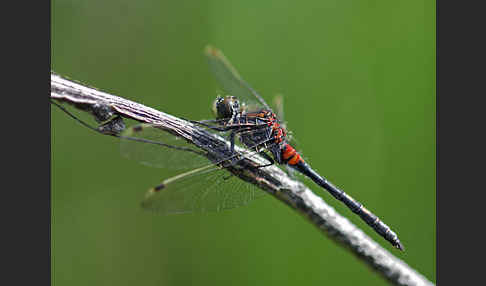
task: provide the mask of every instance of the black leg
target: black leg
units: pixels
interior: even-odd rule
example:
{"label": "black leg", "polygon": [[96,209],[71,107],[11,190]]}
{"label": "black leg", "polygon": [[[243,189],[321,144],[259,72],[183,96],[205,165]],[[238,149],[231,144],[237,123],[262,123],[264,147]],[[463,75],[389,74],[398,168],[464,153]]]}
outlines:
{"label": "black leg", "polygon": [[236,131],[234,130],[232,130],[229,136],[230,146],[231,155],[232,154],[236,153],[235,152],[234,148],[235,144],[235,137]]}
{"label": "black leg", "polygon": [[275,162],[273,158],[264,151],[266,150],[262,150],[262,151],[258,153],[264,157],[264,158],[270,162],[269,164],[261,165],[256,168],[261,168],[271,166],[275,164]]}

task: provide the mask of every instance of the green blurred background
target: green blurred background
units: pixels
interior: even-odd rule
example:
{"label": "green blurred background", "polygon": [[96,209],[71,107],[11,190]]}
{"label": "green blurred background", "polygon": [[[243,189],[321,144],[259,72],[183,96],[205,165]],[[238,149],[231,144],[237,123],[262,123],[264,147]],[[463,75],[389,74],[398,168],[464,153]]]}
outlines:
{"label": "green blurred background", "polygon": [[[211,118],[210,104],[220,89],[210,73],[203,54],[203,47],[209,43],[223,50],[245,79],[270,102],[276,93],[284,94],[287,124],[298,139],[299,147],[314,168],[377,214],[398,233],[406,248],[404,253],[395,250],[341,204],[309,181],[305,183],[382,245],[434,282],[436,270],[436,190],[435,93],[435,1],[158,1],[81,1],[53,0],[52,4],[51,49],[52,70],[101,89],[178,116],[194,119]],[[138,205],[146,190],[175,172],[144,166],[120,156],[116,138],[98,135],[76,123],[53,106],[51,110],[52,285],[303,285],[387,285],[386,281],[345,250],[323,235],[303,218],[279,201],[267,196],[244,207],[219,213],[167,216],[156,215],[142,210]]]}

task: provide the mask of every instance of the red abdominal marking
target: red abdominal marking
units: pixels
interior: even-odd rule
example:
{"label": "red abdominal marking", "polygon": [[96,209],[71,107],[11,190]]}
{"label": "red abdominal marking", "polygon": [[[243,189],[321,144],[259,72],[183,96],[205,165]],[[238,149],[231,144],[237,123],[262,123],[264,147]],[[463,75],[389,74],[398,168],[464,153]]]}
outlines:
{"label": "red abdominal marking", "polygon": [[300,155],[293,147],[286,143],[283,149],[282,156],[283,161],[285,162],[289,165],[295,165],[300,162],[304,162],[303,161]]}

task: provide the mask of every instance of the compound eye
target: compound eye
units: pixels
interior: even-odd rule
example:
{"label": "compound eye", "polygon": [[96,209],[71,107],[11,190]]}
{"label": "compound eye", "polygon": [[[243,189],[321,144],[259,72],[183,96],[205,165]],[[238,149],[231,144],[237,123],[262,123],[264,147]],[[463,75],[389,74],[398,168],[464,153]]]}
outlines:
{"label": "compound eye", "polygon": [[230,118],[233,114],[232,104],[233,104],[230,97],[227,97],[223,98],[217,98],[213,106],[213,111],[218,119]]}

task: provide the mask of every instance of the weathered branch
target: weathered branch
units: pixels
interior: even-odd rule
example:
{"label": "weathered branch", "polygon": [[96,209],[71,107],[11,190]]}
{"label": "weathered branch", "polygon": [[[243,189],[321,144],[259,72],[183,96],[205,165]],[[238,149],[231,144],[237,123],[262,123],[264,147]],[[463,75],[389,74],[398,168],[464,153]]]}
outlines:
{"label": "weathered branch", "polygon": [[[231,167],[230,171],[241,179],[257,186],[308,218],[311,223],[337,242],[337,244],[346,248],[392,283],[398,285],[434,285],[429,280],[375,242],[362,231],[324,202],[322,198],[316,195],[302,183],[292,179],[278,167],[254,168],[242,159],[235,167]],[[154,124],[173,134],[184,138],[197,146],[201,146],[201,142],[213,144],[217,146],[228,146],[224,140],[213,135],[185,120],[167,114],[135,102],[65,79],[51,72],[51,100],[69,103],[82,110],[90,112],[99,121],[104,121],[115,115],[145,123]]]}

